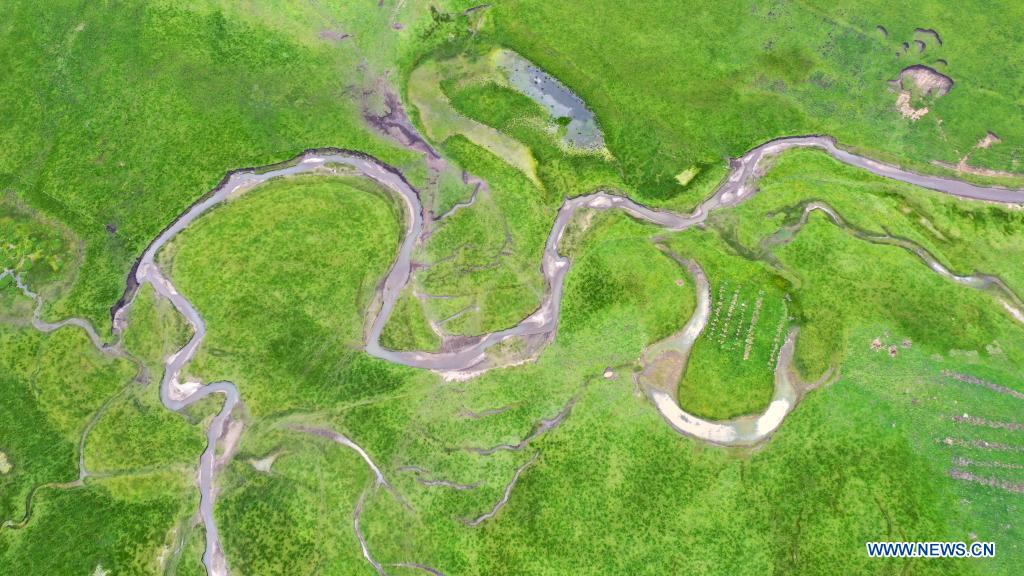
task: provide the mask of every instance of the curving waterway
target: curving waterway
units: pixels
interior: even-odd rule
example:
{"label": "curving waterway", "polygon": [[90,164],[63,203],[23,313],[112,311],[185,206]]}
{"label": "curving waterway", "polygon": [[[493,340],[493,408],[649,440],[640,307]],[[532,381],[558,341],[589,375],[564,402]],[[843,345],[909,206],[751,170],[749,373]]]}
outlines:
{"label": "curving waterway", "polygon": [[[559,254],[560,239],[575,213],[582,209],[605,210],[616,209],[670,231],[681,231],[704,222],[711,211],[736,206],[754,193],[766,159],[793,148],[819,148],[843,163],[865,169],[877,175],[960,197],[1006,203],[1024,203],[1024,190],[981,186],[949,178],[919,174],[853,154],[838,147],[833,139],[822,135],[776,139],[755,148],[731,163],[727,179],[689,215],[648,208],[624,197],[602,192],[566,199],[556,215],[545,246],[540,268],[547,285],[539,307],[515,326],[471,339],[455,350],[440,352],[405,352],[389,350],[380,345],[380,335],[411,275],[411,255],[422,233],[424,210],[417,192],[397,170],[365,154],[337,149],[309,150],[284,165],[233,171],[214,189],[172,222],[149,246],[133,268],[124,296],[112,311],[114,334],[120,334],[126,324],[126,315],[140,286],[149,283],[159,295],[169,300],[194,330],[190,341],[165,360],[160,389],[161,400],[168,409],[179,411],[213,394],[224,394],[224,405],[207,430],[207,447],[200,459],[196,482],[200,492],[200,517],[206,528],[207,540],[203,560],[209,575],[227,575],[228,569],[213,516],[215,448],[240,397],[234,383],[222,381],[205,384],[182,381],[182,371],[192,359],[207,333],[203,318],[158,266],[155,256],[171,240],[213,207],[272,179],[310,173],[329,173],[340,168],[356,172],[382,186],[401,199],[404,207],[405,233],[394,262],[381,284],[375,306],[369,309],[364,337],[366,353],[386,361],[435,371],[449,378],[468,378],[497,366],[513,365],[531,359],[556,335],[565,278],[572,262]],[[764,413],[718,422],[704,420],[682,411],[672,393],[653,387],[646,390],[661,414],[678,431],[715,444],[753,444],[770,436],[800,399],[789,365],[796,334],[791,331],[780,354],[776,377],[776,395]],[[697,263],[684,263],[698,283],[698,310],[680,333],[650,348],[640,362],[649,363],[667,349],[687,354],[707,322],[709,303],[708,283]],[[524,338],[531,344],[521,356],[497,362],[487,355],[488,349],[511,338]],[[39,320],[37,307],[36,326],[47,331],[69,324],[84,328],[100,351],[112,352],[87,321],[75,318],[52,324]],[[1024,322],[1018,309],[1015,318]]]}

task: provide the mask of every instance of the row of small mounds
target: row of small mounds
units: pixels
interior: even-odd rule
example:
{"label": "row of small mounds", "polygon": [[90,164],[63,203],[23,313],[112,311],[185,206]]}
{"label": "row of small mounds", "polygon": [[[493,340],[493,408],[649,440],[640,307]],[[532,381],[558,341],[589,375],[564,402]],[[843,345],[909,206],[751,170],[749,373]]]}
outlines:
{"label": "row of small mounds", "polygon": [[[876,337],[871,343],[870,347],[872,351],[887,350],[890,357],[895,358],[898,353],[898,346],[895,344],[887,344],[883,341],[883,337]],[[911,348],[912,342],[910,338],[904,338],[901,343],[900,346],[905,349]],[[885,331],[884,338],[889,339],[889,333]]]}
{"label": "row of small mounds", "polygon": [[[934,29],[926,28],[915,28],[913,42],[916,47],[919,54],[924,53],[930,41],[939,46],[943,44],[940,35]],[[896,53],[897,57],[909,52],[911,44],[905,41],[901,43],[902,51]],[[876,29],[885,39],[889,39],[889,32],[883,25],[877,25]]]}

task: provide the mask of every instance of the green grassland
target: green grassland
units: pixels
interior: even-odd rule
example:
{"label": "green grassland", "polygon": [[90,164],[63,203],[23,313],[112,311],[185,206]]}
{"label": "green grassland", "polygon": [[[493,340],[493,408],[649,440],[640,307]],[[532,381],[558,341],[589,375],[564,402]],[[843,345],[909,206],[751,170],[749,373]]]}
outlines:
{"label": "green grassland", "polygon": [[[381,562],[419,561],[456,573],[660,573],[668,569],[716,573],[790,572],[829,573],[839,561],[853,573],[873,571],[878,563],[863,556],[863,541],[875,539],[966,539],[969,532],[1000,542],[1000,558],[982,563],[885,563],[886,569],[919,573],[1006,573],[1016,560],[1016,528],[1000,520],[1015,502],[992,488],[949,478],[951,457],[1016,464],[1018,457],[947,446],[941,438],[962,436],[1014,443],[1013,432],[965,431],[949,417],[965,410],[992,420],[1013,419],[1014,404],[982,388],[952,384],[939,376],[942,368],[968,371],[1019,389],[1020,338],[988,296],[951,285],[900,248],[866,244],[817,216],[791,242],[773,252],[787,276],[735,240],[748,239],[753,246],[781,222],[751,232],[729,228],[727,219],[667,239],[673,250],[702,263],[714,286],[758,286],[774,301],[789,292],[803,327],[800,341],[842,360],[840,381],[810,394],[768,445],[750,453],[707,448],[673,433],[634,389],[629,374],[643,347],[679,327],[693,310],[692,281],[651,242],[658,230],[616,213],[581,214],[566,235],[562,251],[573,258],[558,337],[535,364],[490,373],[466,385],[440,385],[433,377],[390,367],[357,354],[346,359],[373,380],[363,391],[320,380],[325,372],[307,371],[296,386],[277,379],[275,346],[257,338],[285,318],[317,320],[309,306],[337,308],[328,318],[352,317],[350,342],[357,340],[368,291],[384,273],[390,255],[359,252],[363,244],[398,246],[398,215],[385,195],[356,180],[307,177],[270,183],[216,210],[175,242],[162,260],[208,321],[209,338],[193,371],[205,379],[237,377],[254,421],[224,476],[217,514],[234,571],[251,575],[298,566],[341,574],[367,570],[351,528],[351,512],[370,479],[364,464],[348,449],[288,430],[289,423],[324,424],[349,435],[366,448],[416,514],[382,489],[368,495],[361,526]],[[762,357],[734,379],[711,375],[713,364],[729,362],[714,346],[696,349],[679,397],[686,408],[705,401],[709,413],[758,409],[770,378]],[[151,530],[114,523],[107,528],[146,549],[124,557],[98,549],[94,555],[105,566],[141,562],[166,541],[184,512],[171,490],[158,497],[135,480],[119,491]],[[148,292],[131,312],[155,333],[134,348],[155,359],[184,334]],[[960,313],[936,336],[907,321],[922,297],[957,299]],[[94,430],[96,447],[104,447],[105,425],[131,430],[131,419],[155,427],[143,394],[114,404]],[[136,452],[127,445],[108,467],[184,465],[190,449],[173,443]],[[556,415],[572,397],[576,402],[561,426],[532,441],[524,451],[481,456],[464,449],[519,442],[542,420]],[[458,522],[489,510],[513,472],[538,452],[502,513],[477,529]],[[859,297],[842,321],[843,337],[833,338],[815,310],[836,308],[835,297]],[[479,487],[462,492],[423,486],[400,466],[420,465],[436,476]],[[910,336],[915,344],[894,358],[868,349],[869,340],[887,330],[894,343]],[[908,301],[881,299],[871,277],[902,279],[908,287]],[[20,562],[40,540],[26,531],[9,554]],[[320,332],[292,333],[291,350],[322,343]],[[259,315],[226,316],[260,293]],[[987,327],[986,338],[945,330],[960,323]],[[220,331],[230,328],[250,331],[220,336],[233,353],[211,354]],[[369,266],[333,266],[329,259],[358,254]],[[840,273],[846,266],[868,289],[852,292]],[[257,470],[251,461],[278,454],[270,473]],[[473,420],[464,413],[508,406],[498,415]],[[813,374],[819,357],[800,348],[806,372]],[[785,156],[780,162],[817,162],[819,154]],[[998,478],[1016,482],[1017,471],[997,469]],[[768,347],[763,329],[754,353],[764,355]],[[800,202],[799,194],[775,200],[791,206]],[[617,375],[611,381],[598,377],[610,365]],[[799,290],[786,286],[782,278],[800,278]],[[182,433],[169,428],[162,438],[181,440]],[[44,490],[39,519],[51,508]],[[87,500],[73,506],[96,516]],[[749,202],[753,204],[771,198],[767,189]],[[184,571],[195,558],[186,556],[177,565]]]}
{"label": "green grassland", "polygon": [[250,453],[245,451],[224,474],[225,497],[218,508],[217,520],[224,534],[224,546],[234,570],[241,574],[297,573],[360,574],[369,570],[359,551],[358,542],[352,530],[351,516],[356,496],[367,484],[371,475],[357,455],[343,447],[294,432],[270,430],[262,441],[272,440],[288,447],[274,461],[270,472],[260,472],[242,458]]}
{"label": "green grassland", "polygon": [[76,475],[76,444],[65,439],[54,425],[49,422],[44,411],[36,402],[26,382],[5,370],[0,381],[3,385],[5,401],[3,407],[4,412],[3,451],[10,469],[0,478],[3,488],[3,515],[5,519],[21,520],[26,511],[26,499],[35,485],[51,481],[73,480]]}
{"label": "green grassland", "polygon": [[395,257],[401,232],[399,208],[385,193],[361,180],[307,177],[271,182],[226,205],[215,209],[178,238],[160,256],[178,287],[203,314],[209,328],[204,344],[187,370],[202,381],[229,380],[237,384],[252,415],[353,400],[388,389],[400,380],[392,367],[371,361],[357,352],[362,343],[363,317],[379,281]]}
{"label": "green grassland", "polygon": [[[995,342],[1002,343],[1007,355],[1015,361],[1021,361],[1020,327],[987,296],[954,284],[934,274],[908,253],[887,247],[861,244],[815,215],[806,229],[806,233],[779,253],[784,266],[800,266],[801,289],[796,296],[803,313],[803,332],[797,348],[799,366],[809,375],[822,373],[849,336],[850,326],[863,322],[892,322],[915,343],[931,351],[944,352],[954,349],[980,350]],[[940,306],[938,302],[957,302],[956,309]],[[863,341],[861,346],[870,346],[870,341]]]}
{"label": "green grassland", "polygon": [[[724,321],[715,329],[714,312],[707,332],[697,342],[679,392],[680,405],[697,414],[719,418],[754,412],[770,398],[773,364],[762,359],[774,357],[778,336],[790,320],[802,328],[795,359],[805,378],[815,381],[827,368],[841,366],[847,346],[868,346],[877,334],[863,342],[851,343],[849,334],[863,324],[890,321],[916,345],[941,354],[956,349],[976,350],[987,356],[989,347],[1015,358],[1019,352],[1020,332],[990,294],[962,287],[933,273],[920,259],[899,247],[872,245],[841,230],[816,211],[807,226],[778,247],[763,243],[781,228],[794,223],[810,200],[827,203],[852,227],[874,235],[891,235],[920,244],[958,274],[987,273],[1000,277],[1019,294],[1021,283],[1015,257],[1023,248],[1019,236],[1020,213],[980,203],[957,200],[872,176],[840,164],[820,152],[796,151],[779,158],[761,182],[759,193],[736,208],[713,214],[708,231],[691,231],[671,238],[673,249],[700,262],[712,280],[713,308],[722,307],[722,318],[738,290],[737,309],[746,312],[745,333],[758,297],[765,301],[749,357],[763,361],[736,361],[743,345],[741,333],[723,333]],[[957,302],[957,307],[936,306],[936,302]]]}
{"label": "green grassland", "polygon": [[21,276],[22,280],[31,286],[42,288],[45,295],[53,294],[55,288],[53,284],[72,275],[77,264],[74,237],[55,220],[46,218],[17,198],[13,193],[8,192],[0,196],[0,238],[4,238],[4,243],[0,247],[0,270],[13,270]]}
{"label": "green grassland", "polygon": [[778,158],[759,185],[760,193],[734,209],[716,214],[717,223],[746,250],[757,251],[759,241],[779,228],[808,200],[824,201],[832,207],[853,227],[875,235],[887,234],[907,239],[925,248],[955,273],[968,275],[977,271],[1000,277],[1019,294],[1024,290],[1024,272],[1016,263],[1024,254],[1024,242],[1017,233],[1024,222],[1024,212],[990,204],[961,200],[871,175],[841,164],[820,153],[811,151],[795,151]]}
{"label": "green grassland", "polygon": [[757,412],[767,405],[772,395],[778,351],[790,325],[790,288],[780,276],[760,263],[745,259],[728,245],[716,232],[699,230],[675,236],[669,242],[676,252],[700,263],[711,283],[712,307],[708,324],[692,350],[686,372],[680,384],[677,395],[681,407],[692,413],[706,418],[721,419]]}
{"label": "green grassland", "polygon": [[410,291],[405,291],[396,303],[391,317],[381,335],[381,343],[385,348],[393,350],[411,350],[436,351],[441,346],[440,338],[431,328],[425,315],[423,306]]}
{"label": "green grassland", "polygon": [[83,430],[96,412],[128,383],[133,375],[133,368],[127,363],[111,361],[95,352],[85,334],[67,329],[48,335],[43,335],[29,328],[17,329],[1,327],[0,334],[5,352],[0,360],[0,372],[7,400],[3,404],[3,448],[12,469],[0,479],[4,486],[2,517],[19,522],[25,514],[28,494],[37,485],[52,482],[68,482],[77,478],[78,447]]}
{"label": "green grassland", "polygon": [[[576,305],[563,324],[571,341],[556,345],[559,352],[536,366],[499,371],[460,393],[458,403],[427,374],[413,375],[361,356],[352,360],[376,376],[362,393],[350,389],[336,399],[311,400],[309,388],[317,386],[341,394],[343,379],[320,385],[312,372],[298,383],[307,389],[265,377],[237,379],[254,422],[224,478],[224,494],[218,513],[229,557],[238,559],[239,573],[264,573],[286,561],[343,573],[362,565],[348,518],[366,476],[364,465],[343,447],[307,439],[287,429],[288,422],[327,422],[337,430],[353,430],[378,461],[420,463],[447,458],[428,439],[439,435],[469,446],[510,440],[527,433],[537,418],[553,416],[592,374],[610,366],[622,367],[622,379],[643,345],[668,333],[685,318],[692,305],[692,287],[674,282],[683,275],[677,265],[658,253],[648,238],[654,230],[616,214],[606,214],[593,226],[605,231],[597,240],[567,247],[580,253],[580,265],[572,270],[573,278],[595,277],[590,267],[613,271],[604,283],[573,282]],[[209,231],[200,222],[172,247],[171,271],[181,287],[193,283],[189,295],[208,320],[209,335],[203,349],[215,346],[217,332],[224,328],[218,309],[234,310],[237,302],[221,303],[199,287],[230,285],[217,293],[237,294],[243,281],[251,282],[254,290],[276,285],[278,313],[287,318],[301,317],[312,296],[302,283],[280,283],[265,273],[246,280],[243,275],[223,273],[242,261],[252,267],[251,254],[227,249],[193,252],[193,247],[210,248],[215,223],[219,238],[231,237],[232,222],[261,222],[278,214],[279,203],[290,205],[292,226],[301,232],[310,220],[354,215],[360,202],[376,209],[378,231],[395,219],[384,200],[334,181],[306,178],[272,183],[208,215]],[[452,419],[458,407],[481,410],[511,395],[519,397],[522,407],[506,414],[501,425],[482,420],[470,428]],[[259,341],[238,343],[229,357],[247,358],[250,374],[274,375],[267,367],[276,363]],[[459,504],[460,515],[482,508],[503,488],[497,475],[469,504]],[[294,244],[299,233],[278,222],[274,247],[261,251],[270,258],[282,258],[280,248]],[[222,378],[236,367],[197,360],[197,374],[207,379]],[[309,258],[294,260],[293,275],[302,279],[326,270]],[[475,461],[450,454],[474,469],[504,471],[516,459],[498,457],[499,464]],[[347,295],[363,281],[361,276],[334,276],[332,291]],[[613,272],[635,266],[652,257],[647,277],[631,279]],[[279,453],[270,474],[254,470],[251,461]],[[362,240],[369,230],[349,226],[321,226]],[[390,530],[367,514],[367,534],[385,537]],[[294,336],[294,347],[315,345],[320,337],[311,332]],[[375,512],[391,509],[383,492],[370,500]],[[430,514],[448,522],[451,512],[440,502]],[[331,252],[345,252],[347,246],[342,239],[330,238]],[[217,265],[200,266],[189,260],[198,253],[204,264],[217,257]],[[259,320],[264,329],[274,316],[264,313]],[[624,325],[611,338],[595,336]],[[600,299],[609,306],[585,311]],[[647,308],[640,319],[631,317],[638,308]],[[408,488],[412,477],[395,478]],[[266,509],[252,506],[253,501],[266,502]],[[319,209],[303,210],[304,200]]]}
{"label": "green grassland", "polygon": [[166,479],[159,479],[158,487],[150,487],[149,492],[126,498],[116,496],[102,481],[77,490],[53,492],[40,502],[34,511],[32,521],[14,537],[5,534],[4,544],[0,549],[0,560],[10,573],[51,574],[93,574],[98,567],[124,574],[158,574],[162,567],[159,560],[162,547],[169,545],[168,535],[177,518],[188,513],[188,508],[195,505],[194,498],[174,498],[161,493],[166,487]]}
{"label": "green grassland", "polygon": [[[560,338],[535,366],[489,374],[465,388],[441,388],[432,393],[367,405],[340,414],[341,428],[368,447],[377,461],[392,462],[392,469],[412,463],[459,482],[484,481],[480,488],[462,493],[418,486],[400,475],[396,484],[419,511],[414,518],[381,495],[383,512],[371,507],[364,518],[378,561],[415,559],[457,573],[658,573],[671,569],[725,574],[766,572],[832,573],[838,560],[854,574],[876,570],[863,554],[863,541],[874,539],[965,539],[968,530],[1006,544],[1008,558],[982,564],[889,562],[886,569],[928,573],[1005,573],[1014,562],[1013,534],[993,519],[1005,516],[995,507],[1012,504],[1013,495],[1000,496],[983,487],[955,484],[948,478],[949,452],[935,437],[957,432],[949,411],[984,409],[993,398],[986,390],[970,390],[917,408],[905,388],[912,385],[912,397],[942,397],[948,387],[936,378],[941,368],[958,368],[959,357],[939,358],[915,347],[894,359],[861,346],[851,348],[841,381],[810,395],[770,444],[751,454],[704,448],[673,434],[623,380],[593,380],[603,362],[614,363],[606,346],[622,349],[628,330],[591,330],[589,338]],[[499,496],[503,481],[528,457],[503,453],[478,459],[457,448],[517,441],[528,433],[532,422],[552,416],[573,393],[580,397],[564,425],[531,444],[542,456],[517,487],[510,504],[495,521],[474,531],[451,520],[479,513]],[[474,410],[511,404],[514,409],[479,422],[460,417],[462,405]],[[989,365],[1003,383],[1020,387],[1009,361],[998,359]],[[641,306],[627,303],[617,307],[616,328],[642,315]],[[988,411],[989,418],[1012,418],[1012,398],[1001,403],[1011,412]],[[855,340],[864,340],[875,331],[862,329]],[[416,527],[395,532],[395,525]],[[967,498],[978,505],[957,504]],[[391,434],[381,428],[398,426]]]}
{"label": "green grassland", "polygon": [[[484,510],[501,492],[492,485],[491,469],[504,465],[503,482],[526,457],[506,458],[501,453],[473,466],[466,455],[444,454],[444,446],[486,445],[525,437],[531,420],[551,416],[570,391],[546,390],[548,406],[523,419],[506,413],[488,418],[485,424],[453,418],[434,408],[413,428],[428,427],[417,443],[432,447],[433,457],[410,450],[412,442],[394,459],[397,464],[416,462],[440,476],[466,483],[482,480],[490,498],[411,485],[421,522],[411,536],[388,528],[413,521],[402,513],[390,513],[377,521],[382,536],[373,550],[382,562],[410,557],[410,550],[423,549],[417,560],[451,571],[472,574],[626,573],[651,574],[672,570],[727,574],[768,572],[828,574],[840,563],[848,573],[872,573],[880,569],[918,573],[1008,573],[1019,554],[1013,524],[1005,524],[1007,510],[1019,507],[1014,495],[949,480],[951,450],[937,440],[962,433],[949,419],[955,411],[982,411],[991,419],[1012,418],[1014,400],[967,387],[952,396],[937,372],[964,362],[954,355],[939,358],[915,347],[893,359],[860,346],[850,348],[840,381],[810,395],[768,445],[751,454],[705,448],[673,434],[622,381],[593,382],[585,387],[567,422],[530,446],[542,454],[517,487],[510,504],[494,522],[473,531],[450,520]],[[863,553],[863,541],[882,539],[967,539],[968,531],[999,542],[1007,556],[984,562],[870,562]],[[500,372],[475,383],[473,387],[444,394],[451,400],[430,399],[431,406],[452,406],[457,397],[472,393],[474,407],[529,401],[535,387]],[[556,343],[528,373],[550,367],[563,371],[553,382],[571,382],[570,368],[557,358],[567,350]],[[1010,362],[998,359],[988,364],[1004,385],[1021,386]],[[507,379],[521,384],[483,392],[494,382]],[[852,341],[865,341],[881,327],[860,330]],[[600,351],[575,340],[574,350]],[[374,435],[380,435],[380,419],[373,420]],[[344,423],[361,434],[351,416]],[[373,406],[366,409],[396,410],[389,406]]]}
{"label": "green grassland", "polygon": [[194,468],[197,455],[202,453],[205,447],[205,436],[198,424],[167,410],[160,403],[156,384],[141,390],[134,390],[120,398],[107,408],[90,433],[86,447],[85,461],[88,469],[98,473],[174,469],[189,475]]}
{"label": "green grassland", "polygon": [[687,272],[658,251],[651,239],[658,230],[615,212],[597,212],[576,216],[581,222],[580,228],[562,242],[562,253],[574,261],[566,287],[566,298],[560,319],[560,334],[569,342],[604,322],[620,308],[640,311],[640,317],[631,324],[642,334],[646,344],[666,337],[684,323],[692,312],[695,300],[693,284]]}
{"label": "green grassland", "polygon": [[473,205],[462,209],[438,223],[422,257],[429,267],[416,273],[415,280],[423,293],[434,296],[450,296],[454,298],[429,298],[426,303],[429,314],[438,319],[444,319],[469,306],[469,311],[445,325],[445,329],[454,334],[477,334],[507,327],[522,319],[538,306],[543,286],[538,264],[549,227],[560,200],[541,196],[528,178],[486,150],[458,135],[446,141],[444,149],[468,171],[486,178],[490,185],[490,193],[481,193]]}
{"label": "green grassland", "polygon": [[129,310],[129,323],[124,335],[125,348],[142,361],[153,371],[160,369],[166,356],[180,349],[191,336],[191,328],[167,300],[158,297],[152,286],[147,284],[141,287],[137,296]]}
{"label": "green grassland", "polygon": [[[210,211],[157,255],[162,268],[205,319],[209,331],[185,377],[237,383],[245,427],[235,455],[217,474],[216,517],[231,574],[373,574],[352,528],[357,501],[370,552],[392,575],[423,573],[398,563],[420,562],[448,574],[1013,574],[1023,562],[1020,487],[1024,482],[1020,413],[1024,333],[989,290],[978,291],[943,278],[906,249],[857,237],[887,235],[916,243],[956,274],[989,273],[1024,295],[1024,211],[964,201],[872,176],[815,151],[793,151],[771,161],[755,195],[690,230],[670,234],[617,212],[583,211],[568,227],[559,250],[571,259],[557,334],[536,360],[460,382],[371,358],[362,351],[367,310],[402,241],[402,204],[366,179],[318,175],[271,181]],[[535,310],[545,289],[539,264],[547,234],[565,197],[609,189],[650,204],[684,210],[706,197],[725,173],[727,159],[773,137],[820,132],[882,160],[933,172],[933,159],[1019,173],[1024,129],[1016,64],[1023,46],[1017,5],[860,2],[844,7],[813,1],[757,4],[504,2],[465,13],[471,2],[126,2],[109,4],[62,0],[57,5],[15,3],[0,26],[1,110],[0,267],[16,269],[46,299],[45,316],[84,315],[104,334],[130,265],[157,232],[234,168],[285,161],[309,146],[356,148],[400,168],[434,216],[469,198],[461,170],[487,181],[472,204],[427,225],[429,239],[414,252],[414,274],[382,335],[382,345],[401,350],[437,350],[442,343],[431,322],[450,335],[475,335],[512,326]],[[6,278],[0,292],[0,522],[0,574],[203,574],[204,531],[194,526],[196,465],[218,397],[176,414],[161,407],[158,394],[163,360],[192,335],[178,313],[145,285],[129,310],[124,347],[145,369],[101,355],[77,327],[43,334],[29,327],[31,305]],[[770,401],[781,334],[799,326],[795,360],[809,382],[834,368],[835,380],[808,392],[770,440],[753,448],[723,449],[677,434],[664,422],[632,378],[645,348],[683,327],[696,305],[695,283],[667,251],[700,263],[711,283],[712,315],[677,390],[681,408],[710,420],[761,412]],[[493,65],[499,49],[513,49],[566,83],[596,113],[608,150],[588,153],[562,145],[558,120],[507,84]],[[387,89],[401,93],[412,121],[452,166],[441,174],[369,127],[363,113],[381,114]],[[987,560],[869,560],[864,541],[995,540],[998,557]],[[931,111],[915,123],[898,114],[887,81],[918,62],[935,67],[957,82],[946,96],[914,100]],[[376,487],[366,463],[350,448],[293,429],[300,425],[328,427],[356,441],[382,470],[391,488]],[[816,211],[800,231],[789,231],[810,201],[828,203],[847,224],[840,227]],[[518,472],[507,506],[477,527],[465,523],[492,509]],[[1003,140],[988,149],[972,148],[989,129]],[[913,32],[915,27],[937,29],[942,45]],[[75,487],[81,450],[89,477]],[[987,180],[1020,185],[1013,175]]]}

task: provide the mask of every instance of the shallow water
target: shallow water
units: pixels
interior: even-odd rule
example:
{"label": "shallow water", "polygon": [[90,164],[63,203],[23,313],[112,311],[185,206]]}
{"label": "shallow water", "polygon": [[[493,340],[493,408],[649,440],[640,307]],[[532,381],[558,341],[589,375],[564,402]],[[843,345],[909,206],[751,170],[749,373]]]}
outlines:
{"label": "shallow water", "polygon": [[565,142],[576,148],[591,150],[599,150],[604,148],[603,136],[597,124],[595,116],[586,106],[585,102],[563,84],[521,56],[511,51],[503,51],[499,56],[499,68],[504,71],[512,87],[546,109],[554,119],[570,118],[564,137]]}

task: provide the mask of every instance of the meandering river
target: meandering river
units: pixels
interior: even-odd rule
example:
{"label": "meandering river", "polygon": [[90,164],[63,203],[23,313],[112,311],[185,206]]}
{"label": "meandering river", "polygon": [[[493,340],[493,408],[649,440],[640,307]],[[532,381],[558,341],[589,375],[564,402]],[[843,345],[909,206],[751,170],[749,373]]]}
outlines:
{"label": "meandering river", "polygon": [[[638,219],[672,231],[680,231],[704,222],[711,211],[737,205],[754,193],[766,159],[793,148],[818,148],[844,163],[884,177],[960,197],[1004,203],[1024,203],[1024,191],[982,186],[948,178],[918,174],[840,149],[833,139],[822,135],[774,139],[733,160],[726,180],[689,215],[648,208],[624,197],[602,192],[566,199],[556,215],[545,246],[540,268],[547,284],[538,309],[514,326],[472,339],[456,350],[441,352],[406,352],[389,350],[380,345],[380,335],[411,275],[411,254],[421,236],[424,210],[417,192],[396,169],[361,153],[335,149],[309,150],[282,166],[233,171],[214,189],[172,222],[147,248],[129,277],[125,295],[112,312],[115,335],[120,333],[139,286],[149,283],[159,295],[169,300],[194,330],[190,341],[165,360],[160,389],[161,400],[168,409],[179,411],[213,394],[224,394],[224,405],[207,430],[207,448],[201,456],[196,480],[201,495],[200,516],[206,528],[207,540],[203,561],[210,575],[222,575],[228,572],[213,513],[215,448],[239,399],[239,391],[233,383],[222,381],[206,384],[182,381],[184,368],[189,364],[207,334],[202,316],[157,265],[157,254],[171,240],[215,206],[273,179],[346,167],[390,190],[404,205],[405,233],[393,264],[379,287],[378,304],[369,309],[365,332],[365,351],[385,361],[436,371],[450,378],[467,378],[498,365],[487,354],[488,349],[508,339],[518,337],[532,339],[535,344],[527,354],[536,354],[556,335],[565,278],[572,262],[558,253],[560,241],[574,214],[581,209],[621,210]],[[776,378],[776,395],[764,413],[722,422],[706,421],[684,412],[672,394],[654,388],[647,391],[662,416],[677,430],[702,440],[719,444],[749,444],[763,440],[777,428],[799,399],[787,368],[796,334],[791,332],[781,353]],[[707,322],[707,305],[702,305],[673,341],[652,346],[642,361],[649,361],[655,351],[671,347],[687,353]],[[52,324],[43,322],[36,313],[36,327],[49,331],[70,323],[85,329],[100,350],[110,352],[87,321],[75,318]],[[689,268],[698,285],[698,295],[702,303],[710,298],[704,274],[694,262]],[[525,356],[505,360],[501,365],[510,365],[530,359]],[[1020,311],[1007,310],[1024,323]],[[937,262],[925,260],[938,272]]]}

